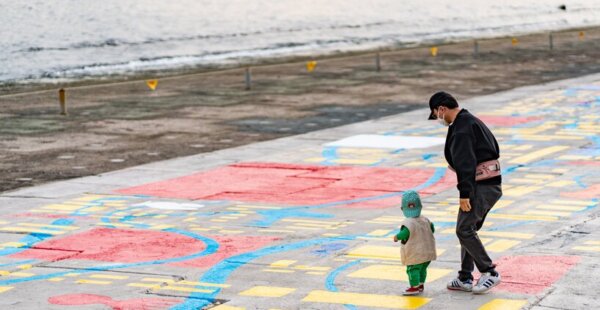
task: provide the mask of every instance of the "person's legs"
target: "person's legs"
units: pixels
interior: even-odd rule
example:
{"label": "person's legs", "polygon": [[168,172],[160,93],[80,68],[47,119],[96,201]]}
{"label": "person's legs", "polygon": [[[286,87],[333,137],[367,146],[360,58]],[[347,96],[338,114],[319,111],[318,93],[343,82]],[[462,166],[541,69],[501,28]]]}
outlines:
{"label": "person's legs", "polygon": [[466,250],[462,245],[461,248],[461,271],[460,269],[458,278],[462,281],[464,282],[469,280],[473,280],[472,272],[474,271],[474,262],[472,257]]}
{"label": "person's legs", "polygon": [[418,287],[420,283],[421,267],[421,265],[408,265],[406,268],[409,280],[409,283],[411,287]]}
{"label": "person's legs", "polygon": [[461,255],[461,272],[458,274],[466,277],[470,270],[472,271],[471,259],[475,264],[481,273],[486,272],[493,271],[494,266],[482,243],[478,236],[477,232],[483,225],[486,216],[493,206],[500,198],[502,194],[500,186],[490,185],[478,185],[476,189],[475,197],[470,200],[472,208],[470,212],[464,212],[459,209],[456,231],[457,236],[465,253]]}
{"label": "person's legs", "polygon": [[421,263],[420,278],[420,283],[418,284],[422,285],[425,283],[427,275],[427,269],[430,264],[430,262],[426,262],[422,264]]}

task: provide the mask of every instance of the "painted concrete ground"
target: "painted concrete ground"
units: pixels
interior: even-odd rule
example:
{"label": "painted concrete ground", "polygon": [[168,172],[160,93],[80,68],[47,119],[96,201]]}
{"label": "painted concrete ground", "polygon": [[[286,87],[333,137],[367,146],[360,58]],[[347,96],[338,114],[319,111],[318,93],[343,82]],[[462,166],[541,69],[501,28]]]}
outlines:
{"label": "painted concrete ground", "polygon": [[[445,128],[426,120],[426,109],[386,118],[212,153],[151,164],[97,176],[44,185],[0,195],[0,306],[4,309],[245,309],[518,309],[522,307],[576,309],[593,307],[600,291],[598,282],[586,280],[600,262],[600,222],[597,211],[600,184],[600,75],[541,86],[519,89],[462,103],[488,123],[501,143],[505,195],[491,213],[480,235],[497,264],[504,282],[489,295],[478,296],[444,289],[459,267],[459,247],[453,230],[457,213],[455,175],[447,170],[442,153]],[[408,285],[404,267],[399,263],[399,245],[390,241],[403,217],[398,205],[403,190],[417,189],[423,197],[426,215],[435,223],[439,259],[431,265],[424,296],[403,298],[400,291]]]}

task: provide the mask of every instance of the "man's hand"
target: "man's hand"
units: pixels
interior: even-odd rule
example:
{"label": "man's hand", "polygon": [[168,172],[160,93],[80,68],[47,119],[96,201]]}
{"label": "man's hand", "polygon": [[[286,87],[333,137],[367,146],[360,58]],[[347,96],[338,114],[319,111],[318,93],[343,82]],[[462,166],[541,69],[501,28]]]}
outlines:
{"label": "man's hand", "polygon": [[464,212],[469,212],[471,211],[471,207],[470,202],[468,198],[461,198],[459,202],[460,206],[460,209]]}
{"label": "man's hand", "polygon": [[394,235],[393,240],[394,242],[398,242],[398,239],[396,235]]}

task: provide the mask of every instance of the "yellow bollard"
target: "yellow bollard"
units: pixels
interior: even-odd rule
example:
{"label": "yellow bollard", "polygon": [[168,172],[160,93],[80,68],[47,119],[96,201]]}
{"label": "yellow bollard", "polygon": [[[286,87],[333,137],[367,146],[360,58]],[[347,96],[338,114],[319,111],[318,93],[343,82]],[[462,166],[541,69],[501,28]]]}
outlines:
{"label": "yellow bollard", "polygon": [[584,40],[585,36],[585,35],[584,31],[580,31],[579,34],[579,40]]}
{"label": "yellow bollard", "polygon": [[62,87],[59,91],[59,98],[60,110],[61,110],[60,114],[63,115],[68,115],[67,111],[66,102],[66,93],[64,89]]}
{"label": "yellow bollard", "polygon": [[512,38],[511,42],[513,47],[517,45],[518,45],[519,42],[517,38]]}
{"label": "yellow bollard", "polygon": [[438,53],[438,47],[434,47],[436,46],[430,48],[430,52],[433,57],[436,57]]}
{"label": "yellow bollard", "polygon": [[306,68],[308,72],[311,72],[315,70],[317,63],[317,61],[308,61],[306,64]]}
{"label": "yellow bollard", "polygon": [[158,80],[156,79],[152,80],[148,80],[146,81],[146,85],[148,86],[150,90],[154,91],[156,88],[158,84]]}

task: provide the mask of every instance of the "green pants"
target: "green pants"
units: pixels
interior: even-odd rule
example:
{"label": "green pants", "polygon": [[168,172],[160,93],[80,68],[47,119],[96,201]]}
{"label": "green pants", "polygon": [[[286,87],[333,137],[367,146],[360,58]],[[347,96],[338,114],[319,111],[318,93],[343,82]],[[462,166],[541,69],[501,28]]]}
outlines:
{"label": "green pants", "polygon": [[430,263],[431,262],[420,263],[422,264],[412,265],[408,265],[406,269],[408,275],[409,281],[411,287],[415,287],[425,283],[426,278],[427,274],[427,269]]}

